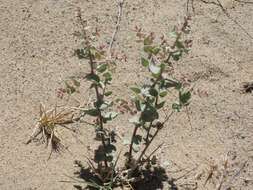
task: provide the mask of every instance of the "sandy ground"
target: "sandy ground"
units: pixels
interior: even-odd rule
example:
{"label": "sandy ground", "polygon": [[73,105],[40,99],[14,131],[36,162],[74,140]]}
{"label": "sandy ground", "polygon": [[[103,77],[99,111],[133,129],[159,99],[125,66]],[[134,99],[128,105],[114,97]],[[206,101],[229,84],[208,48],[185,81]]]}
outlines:
{"label": "sandy ground", "polygon": [[[68,77],[75,75],[81,75],[88,71],[88,67],[80,62],[73,54],[74,50],[80,43],[73,34],[78,28],[76,21],[76,14],[78,7],[82,9],[83,16],[94,26],[98,26],[101,30],[101,35],[107,43],[110,39],[117,13],[117,3],[113,0],[0,0],[0,95],[1,99],[0,104],[0,190],[44,190],[73,189],[72,184],[59,181],[70,179],[65,175],[72,176],[75,170],[73,160],[84,160],[84,155],[88,155],[87,147],[93,147],[92,139],[93,129],[87,126],[82,126],[78,140],[70,134],[64,134],[64,141],[72,154],[55,155],[47,162],[48,153],[43,145],[32,144],[24,145],[30,134],[38,116],[38,110],[40,102],[52,107],[58,100],[56,96],[56,90],[63,85],[63,81]],[[217,164],[220,170],[226,154],[228,159],[229,173],[222,189],[245,190],[253,190],[253,94],[241,92],[242,82],[253,81],[253,41],[244,32],[222,13],[218,7],[203,4],[195,0],[195,13],[192,18],[191,25],[192,29],[191,36],[193,43],[192,51],[179,63],[175,65],[175,72],[179,77],[189,79],[194,87],[192,102],[189,108],[189,119],[185,111],[177,114],[157,140],[156,144],[160,143],[166,139],[164,146],[158,152],[160,160],[170,177],[179,178],[175,183],[178,189],[201,189],[214,190],[219,182],[215,177],[204,185],[211,167]],[[159,35],[168,32],[172,27],[180,22],[185,14],[186,1],[172,0],[126,0],[120,30],[114,47],[129,54],[127,63],[121,63],[117,65],[117,72],[114,76],[113,89],[117,91],[119,96],[130,97],[130,92],[126,87],[139,81],[138,74],[144,72],[138,63],[140,45],[135,42],[136,38],[133,29],[135,25],[143,27],[147,31],[153,31]],[[235,19],[253,36],[253,5],[223,0],[222,2],[231,15]],[[130,127],[126,115],[121,115],[114,127],[123,132],[125,128]],[[81,97],[87,98],[87,84],[83,83],[83,93]]]}

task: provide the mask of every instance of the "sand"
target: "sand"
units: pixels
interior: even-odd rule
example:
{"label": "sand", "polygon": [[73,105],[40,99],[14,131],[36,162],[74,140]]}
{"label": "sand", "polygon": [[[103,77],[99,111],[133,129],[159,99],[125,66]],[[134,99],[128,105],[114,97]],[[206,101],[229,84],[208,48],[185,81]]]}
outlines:
{"label": "sand", "polygon": [[[85,161],[85,156],[91,155],[89,148],[94,148],[92,136],[94,132],[91,126],[82,125],[78,139],[68,132],[63,132],[64,142],[69,149],[71,153],[66,152],[61,155],[54,154],[48,162],[48,151],[43,145],[36,143],[25,145],[24,143],[29,137],[38,118],[40,101],[49,107],[58,102],[64,102],[55,96],[57,89],[63,86],[66,79],[71,76],[82,76],[88,72],[88,65],[77,59],[74,55],[74,50],[80,45],[80,41],[72,34],[79,30],[76,17],[77,9],[81,8],[83,17],[88,20],[89,24],[100,29],[102,41],[109,42],[114,29],[117,13],[117,5],[116,0],[60,0],[0,0],[0,87],[0,114],[0,190],[50,190],[73,189],[73,184],[60,181],[71,180],[66,176],[72,176],[75,170],[73,162],[77,160]],[[212,164],[222,168],[223,159],[227,157],[229,168],[228,178],[222,188],[229,187],[236,190],[253,190],[253,93],[242,93],[243,82],[249,82],[253,80],[253,40],[216,6],[204,4],[199,1],[194,0],[195,12],[192,16],[190,37],[193,41],[192,51],[179,62],[174,65],[175,75],[190,82],[193,87],[193,95],[187,114],[185,110],[174,116],[155,144],[165,141],[163,147],[157,152],[160,161],[170,177],[177,178],[182,177],[175,182],[179,189],[215,190],[220,179],[211,179],[205,184]],[[127,62],[118,63],[111,88],[117,92],[113,95],[126,98],[131,96],[128,86],[141,81],[140,75],[144,72],[139,63],[141,45],[136,43],[136,38],[133,30],[135,26],[141,26],[146,32],[153,31],[159,36],[165,34],[182,21],[186,13],[186,1],[169,0],[126,0],[124,5],[121,26],[117,36],[114,48],[127,54],[129,58]],[[223,0],[224,6],[230,14],[253,37],[253,5],[240,3],[235,1]],[[118,116],[117,122],[111,125],[121,133],[132,127],[128,122],[128,114]],[[75,97],[86,100],[88,96],[87,90],[89,85],[83,81],[81,94]]]}

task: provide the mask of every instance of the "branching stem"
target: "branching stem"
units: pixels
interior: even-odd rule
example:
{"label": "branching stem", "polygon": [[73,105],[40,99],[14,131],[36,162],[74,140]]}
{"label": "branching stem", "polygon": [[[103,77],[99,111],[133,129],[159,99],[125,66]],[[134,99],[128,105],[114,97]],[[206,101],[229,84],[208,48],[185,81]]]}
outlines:
{"label": "branching stem", "polygon": [[157,135],[160,130],[161,129],[157,129],[156,131],[150,140],[147,142],[145,147],[138,158],[136,163],[138,164],[141,160],[144,155],[152,142]]}
{"label": "branching stem", "polygon": [[[102,143],[104,151],[105,160],[104,161],[105,167],[108,167],[108,164],[106,159],[107,157],[105,152],[106,148],[105,137],[103,133],[99,134],[101,135]],[[100,130],[103,130],[103,117],[100,109],[97,105],[96,108],[98,112],[99,126]],[[89,61],[91,70],[91,74],[95,74],[94,67],[94,62],[90,49],[88,53],[89,55]],[[102,97],[101,96],[99,92],[98,87],[97,85],[94,85],[95,90],[96,94],[97,101],[100,102]]]}
{"label": "branching stem", "polygon": [[159,131],[161,131],[163,128],[166,122],[167,122],[174,112],[171,113],[171,114],[167,116],[159,128],[158,126],[156,131],[150,140],[147,142],[145,147],[139,156],[136,163],[138,164],[139,163],[146,152],[150,145],[153,141],[157,135]]}

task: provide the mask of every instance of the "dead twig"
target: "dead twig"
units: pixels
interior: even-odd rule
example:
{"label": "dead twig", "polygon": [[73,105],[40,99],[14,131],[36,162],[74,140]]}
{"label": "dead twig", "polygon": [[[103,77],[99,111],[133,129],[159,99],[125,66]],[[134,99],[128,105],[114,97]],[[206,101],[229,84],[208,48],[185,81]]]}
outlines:
{"label": "dead twig", "polygon": [[221,189],[227,177],[228,173],[228,157],[227,156],[229,155],[226,155],[223,165],[222,173],[220,179],[220,183],[218,184],[216,189],[218,190],[222,190]]}
{"label": "dead twig", "polygon": [[118,0],[118,13],[117,20],[114,32],[113,32],[109,46],[108,51],[108,56],[111,57],[112,51],[111,53],[113,45],[118,31],[119,31],[120,25],[122,14],[123,7],[124,1],[125,0]]}
{"label": "dead twig", "polygon": [[209,181],[213,178],[214,174],[214,173],[218,168],[218,166],[216,165],[211,165],[209,166],[210,168],[208,172],[208,174],[205,181],[203,186],[205,187],[208,182]]}
{"label": "dead twig", "polygon": [[150,160],[151,156],[154,155],[155,152],[163,146],[164,142],[163,142],[153,150],[149,155],[150,156],[147,156],[146,160]]}
{"label": "dead twig", "polygon": [[241,25],[238,23],[238,21],[233,18],[223,6],[220,1],[221,0],[217,0],[218,5],[226,16],[244,32],[249,38],[253,39],[253,36],[249,34],[247,30]]}
{"label": "dead twig", "polygon": [[173,180],[176,181],[177,181],[185,177],[190,173],[198,168],[198,166],[195,166],[195,167],[188,171],[186,173],[179,177]]}
{"label": "dead twig", "polygon": [[[237,26],[251,39],[253,39],[253,37],[241,24],[228,13],[227,9],[225,9],[220,1],[221,0],[212,1],[202,0],[198,0],[201,2],[205,4],[209,4],[219,7],[226,16],[228,18]],[[194,0],[188,0],[187,1],[187,14],[189,11],[189,2],[191,1],[191,3],[193,11],[194,13]],[[236,0],[237,2],[244,3],[253,4],[253,2],[246,1]]]}
{"label": "dead twig", "polygon": [[245,4],[253,4],[253,2],[252,1],[248,1],[238,0],[234,0],[234,1]]}
{"label": "dead twig", "polygon": [[[229,189],[229,185],[235,180],[235,178],[239,176],[242,171],[246,166],[248,162],[248,160],[244,162],[243,163],[241,166],[233,176],[228,182],[226,186],[227,187],[223,189]],[[221,189],[216,189],[219,190]]]}

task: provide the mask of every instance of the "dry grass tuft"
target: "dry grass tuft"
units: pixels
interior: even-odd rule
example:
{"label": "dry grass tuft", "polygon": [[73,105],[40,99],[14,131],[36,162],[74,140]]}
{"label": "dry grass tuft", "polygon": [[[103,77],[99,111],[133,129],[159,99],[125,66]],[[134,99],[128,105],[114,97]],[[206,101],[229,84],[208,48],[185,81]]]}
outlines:
{"label": "dry grass tuft", "polygon": [[[58,127],[62,127],[71,130],[73,129],[68,128],[66,125],[74,122],[73,117],[73,112],[71,111],[62,110],[58,112],[57,107],[56,105],[53,109],[47,110],[46,109],[44,105],[40,104],[40,117],[36,124],[33,132],[30,138],[26,143],[27,144],[28,144],[34,140],[38,140],[46,144],[46,147],[51,147],[51,148],[48,160],[51,156],[52,152],[58,152],[58,153],[65,148],[63,144],[62,144],[56,129]],[[40,134],[41,136],[42,137],[38,138],[37,138]]]}

